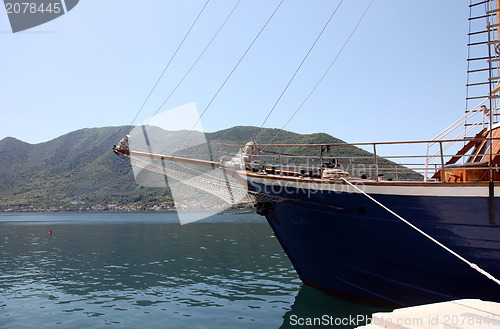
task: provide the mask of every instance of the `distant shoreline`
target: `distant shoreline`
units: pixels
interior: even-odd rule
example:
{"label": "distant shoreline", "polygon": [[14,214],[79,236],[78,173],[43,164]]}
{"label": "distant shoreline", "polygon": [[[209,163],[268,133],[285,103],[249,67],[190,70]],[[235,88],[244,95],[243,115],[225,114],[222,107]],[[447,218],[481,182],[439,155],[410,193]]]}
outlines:
{"label": "distant shoreline", "polygon": [[[41,209],[37,210],[18,210],[8,209],[4,209],[0,211],[0,213],[56,213],[69,212],[74,213],[79,212],[83,213],[94,212],[146,212],[177,212],[177,209],[164,210],[166,209],[158,210],[147,209],[129,210],[110,210],[106,209],[100,210],[58,210],[47,209],[45,210]],[[199,209],[198,211],[203,210]],[[195,211],[197,210],[192,210]]]}
{"label": "distant shoreline", "polygon": [[[74,213],[79,212],[83,213],[96,212],[119,212],[123,213],[138,212],[157,212],[172,213],[177,212],[178,209],[174,207],[150,206],[119,206],[108,208],[98,205],[83,209],[73,209],[60,207],[56,208],[42,209],[37,208],[19,209],[8,208],[0,209],[0,214],[5,213],[58,213],[69,212]],[[181,209],[184,211],[190,211],[194,212],[205,211],[212,211],[219,212],[216,207],[208,207],[204,208]],[[248,210],[254,207],[250,205],[242,205],[235,207],[227,210]]]}

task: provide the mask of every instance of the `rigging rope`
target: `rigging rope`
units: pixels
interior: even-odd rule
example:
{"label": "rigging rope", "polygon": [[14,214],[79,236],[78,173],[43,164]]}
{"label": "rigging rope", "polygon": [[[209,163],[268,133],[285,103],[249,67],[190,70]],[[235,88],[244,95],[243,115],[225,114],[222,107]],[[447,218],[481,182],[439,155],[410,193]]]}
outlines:
{"label": "rigging rope", "polygon": [[234,67],[225,80],[219,88],[208,104],[203,111],[196,122],[180,144],[177,150],[174,154],[178,152],[188,136],[198,123],[211,105],[220,92],[232,75],[247,54],[269,23],[285,0],[281,0],[281,1],[263,26],[253,40]]}
{"label": "rigging rope", "polygon": [[185,79],[193,69],[202,57],[213,42],[225,25],[234,12],[242,0],[238,0],[238,1],[224,21],[210,41],[206,46],[202,52],[192,65],[179,82],[163,102],[158,108],[150,119],[146,122],[146,126],[149,122],[159,111],[162,108],[175,92]]}
{"label": "rigging rope", "polygon": [[126,134],[128,134],[133,126],[134,123],[137,118],[159,83],[168,68],[180,49],[200,17],[210,1],[211,0],[207,0],[205,4],[194,21],[177,48],[172,56],[154,85],[137,113],[128,128]]}
{"label": "rigging rope", "polygon": [[317,88],[323,80],[330,70],[339,57],[342,52],[348,43],[359,26],[361,22],[365,16],[368,10],[372,4],[374,0],[371,0],[360,19],[358,21],[356,25],[342,47],[339,51],[334,59],[321,78],[294,113],[280,130],[276,134],[266,145],[264,149],[276,139],[277,137],[284,129],[294,117],[307,101]]}
{"label": "rigging rope", "polygon": [[145,157],[124,155],[120,155],[130,162],[133,166],[140,170],[144,170],[161,175],[161,177],[148,177],[155,180],[163,182],[164,177],[168,177],[170,184],[177,182],[194,188],[200,191],[216,196],[228,204],[251,203],[255,203],[260,201],[265,202],[273,201],[277,203],[283,202],[284,198],[276,196],[272,196],[248,190],[246,186],[241,184],[239,180],[229,175],[224,175],[223,179],[219,179],[226,169],[221,167],[204,172],[198,170],[177,162],[169,162],[169,166],[165,166],[165,161],[153,161],[153,159]]}
{"label": "rigging rope", "polygon": [[472,268],[493,281],[499,285],[500,285],[500,281],[492,275],[486,271],[482,269],[476,264],[472,263],[440,242],[417,227],[402,217],[380,202],[375,199],[371,196],[359,188],[343,177],[340,178],[348,184],[381,207],[386,210],[393,215],[418,232],[438,245],[459,259],[467,264]]}
{"label": "rigging rope", "polygon": [[341,0],[330,17],[317,37],[311,46],[307,53],[287,84],[278,98],[274,104],[270,111],[252,140],[255,141],[257,137],[260,133],[268,119],[278,104],[290,85],[296,76],[299,71],[310,54],[318,41],[338,10],[343,1]]}

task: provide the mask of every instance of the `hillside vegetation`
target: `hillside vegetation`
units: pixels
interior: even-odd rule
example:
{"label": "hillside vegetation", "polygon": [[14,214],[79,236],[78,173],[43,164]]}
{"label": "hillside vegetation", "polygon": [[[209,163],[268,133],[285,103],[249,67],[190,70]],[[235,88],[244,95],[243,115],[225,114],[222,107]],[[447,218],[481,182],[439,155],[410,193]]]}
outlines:
{"label": "hillside vegetation", "polygon": [[[168,188],[143,187],[136,184],[130,164],[114,154],[112,148],[125,134],[127,127],[107,127],[78,130],[40,144],[29,144],[11,137],[0,140],[0,211],[5,209],[20,210],[86,210],[108,208],[108,205],[132,207],[151,207],[155,205],[173,206],[172,198]],[[244,144],[254,137],[259,128],[241,126],[206,134],[207,140],[237,144]],[[283,131],[273,143],[301,144],[306,143],[338,143],[342,141],[324,133],[304,135]],[[350,146],[335,149],[334,153],[338,156],[369,155],[369,153],[355,147]],[[264,142],[270,140],[276,133],[277,129],[263,129],[256,142]],[[283,148],[281,152],[312,152],[298,147]],[[197,153],[194,149],[189,153]]]}

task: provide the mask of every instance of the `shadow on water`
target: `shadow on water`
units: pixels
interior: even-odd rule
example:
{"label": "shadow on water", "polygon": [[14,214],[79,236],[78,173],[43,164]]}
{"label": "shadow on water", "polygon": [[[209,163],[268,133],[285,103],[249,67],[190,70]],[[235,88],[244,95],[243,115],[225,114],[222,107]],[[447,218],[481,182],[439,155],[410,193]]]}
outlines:
{"label": "shadow on water", "polygon": [[302,285],[291,308],[283,317],[283,322],[280,329],[301,328],[350,328],[354,328],[365,325],[370,323],[371,314],[378,312],[383,312],[392,311],[393,309],[387,306],[365,303],[355,300],[350,300],[330,295],[307,285]]}

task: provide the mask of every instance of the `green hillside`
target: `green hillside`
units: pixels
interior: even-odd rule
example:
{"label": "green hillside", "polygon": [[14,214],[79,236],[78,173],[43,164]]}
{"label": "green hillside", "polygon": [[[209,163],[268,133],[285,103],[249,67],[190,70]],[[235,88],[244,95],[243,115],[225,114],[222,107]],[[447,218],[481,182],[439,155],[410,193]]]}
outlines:
{"label": "green hillside", "polygon": [[[0,140],[0,210],[8,209],[19,210],[47,209],[64,210],[86,210],[99,205],[106,207],[111,204],[130,207],[140,207],[158,205],[174,205],[168,188],[150,188],[139,186],[135,182],[130,164],[114,154],[111,147],[123,137],[127,127],[107,127],[78,130],[44,143],[32,145],[10,137]],[[209,141],[244,144],[254,137],[259,128],[242,126],[205,134]],[[283,131],[274,143],[337,143],[341,141],[324,133],[304,135]],[[336,150],[337,155],[365,155],[370,153],[351,146]],[[277,131],[276,129],[264,129],[259,135],[257,142],[263,142],[271,139]],[[281,150],[285,152],[305,151],[296,147]],[[194,149],[189,153],[196,153]]]}
{"label": "green hillside", "polygon": [[126,127],[110,127],[78,130],[44,143],[31,145],[12,138],[6,138],[0,141],[0,208],[10,208],[18,210],[22,207],[26,208],[51,209],[68,208],[72,209],[87,208],[97,204],[104,205],[116,203],[123,204],[141,204],[145,202],[154,201],[162,202],[171,201],[168,197],[168,189],[163,191],[146,189],[135,184],[130,165],[115,155],[112,151],[112,147],[125,133]]}

